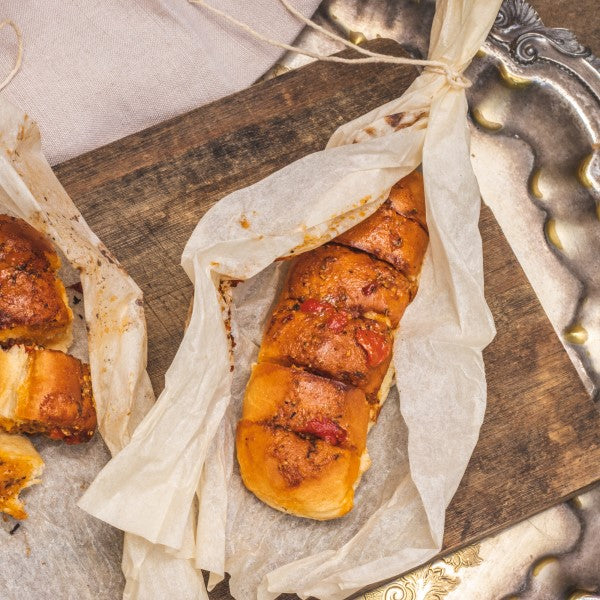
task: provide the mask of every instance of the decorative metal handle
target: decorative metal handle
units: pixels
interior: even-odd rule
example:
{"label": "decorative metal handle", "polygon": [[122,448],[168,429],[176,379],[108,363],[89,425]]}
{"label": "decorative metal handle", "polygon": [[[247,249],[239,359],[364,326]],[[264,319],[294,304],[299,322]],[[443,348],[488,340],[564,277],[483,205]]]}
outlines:
{"label": "decorative metal handle", "polygon": [[524,0],[505,0],[499,12],[485,47],[492,49],[495,45],[506,50],[516,64],[529,67],[538,65],[539,70],[519,69],[523,75],[533,78],[539,75],[546,77],[550,74],[544,68],[544,64],[566,71],[570,76],[578,80],[594,97],[600,104],[600,60],[594,57],[590,49],[580,44],[573,33],[567,29],[546,27],[534,9]]}
{"label": "decorative metal handle", "polygon": [[[600,388],[600,269],[594,267],[600,247],[600,112],[600,61],[566,29],[546,27],[534,9],[524,0],[505,0],[483,48],[483,53],[493,60],[499,68],[505,82],[517,88],[537,83],[560,93],[558,101],[573,116],[571,134],[578,130],[580,139],[578,151],[584,154],[569,157],[579,163],[572,169],[579,182],[579,191],[573,189],[570,217],[565,217],[565,212],[558,210],[562,190],[555,189],[542,201],[538,186],[539,173],[548,167],[548,148],[541,148],[542,142],[535,130],[520,131],[510,126],[505,127],[480,115],[476,107],[472,113],[480,125],[494,133],[501,129],[500,135],[525,136],[532,149],[536,162],[531,178],[530,200],[547,215],[543,224],[547,243],[560,261],[579,282],[581,291],[573,290],[576,306],[575,312],[561,325],[563,338],[584,378],[589,377],[592,394],[598,397]],[[533,110],[522,99],[519,105],[526,111]],[[553,141],[558,149],[562,141],[558,139]],[[572,236],[567,245],[563,243],[568,235]]]}

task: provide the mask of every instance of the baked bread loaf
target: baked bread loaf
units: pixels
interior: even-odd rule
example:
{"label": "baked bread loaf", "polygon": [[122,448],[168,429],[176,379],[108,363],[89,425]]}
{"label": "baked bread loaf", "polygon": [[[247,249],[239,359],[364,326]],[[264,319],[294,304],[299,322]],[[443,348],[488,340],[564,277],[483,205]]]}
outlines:
{"label": "baked bread loaf", "polygon": [[50,242],[39,232],[22,220],[5,215],[0,215],[0,345],[15,342],[51,347],[66,351],[72,340],[71,325],[73,316],[68,304],[65,288],[57,274],[60,264],[60,259]]}
{"label": "baked bread loaf", "polygon": [[373,215],[322,247],[305,253],[293,260],[284,288],[267,326],[259,354],[246,390],[242,416],[237,429],[237,457],[244,485],[259,498],[274,508],[299,516],[322,520],[340,517],[352,508],[355,488],[370,463],[366,449],[367,433],[389,391],[393,375],[391,361],[394,335],[404,311],[417,292],[419,273],[428,242],[422,175],[414,171],[392,188],[389,198]]}
{"label": "baked bread loaf", "polygon": [[85,442],[93,436],[96,426],[96,413],[92,393],[89,367],[73,357],[58,351],[18,345],[14,345],[6,350],[0,350],[0,428],[10,433],[41,433],[53,439],[61,439],[70,444]]}
{"label": "baked bread loaf", "polygon": [[18,497],[21,490],[39,482],[39,478],[43,470],[44,464],[42,459],[28,439],[22,436],[12,435],[0,432],[0,512],[10,515],[16,519],[26,519],[27,515],[22,502]]}

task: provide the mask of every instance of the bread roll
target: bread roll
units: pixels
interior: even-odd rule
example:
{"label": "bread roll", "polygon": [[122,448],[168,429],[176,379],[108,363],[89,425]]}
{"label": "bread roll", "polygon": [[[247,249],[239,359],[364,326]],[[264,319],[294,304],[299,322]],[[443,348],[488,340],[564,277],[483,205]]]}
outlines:
{"label": "bread roll", "polygon": [[70,444],[85,442],[93,436],[96,426],[96,415],[91,386],[89,367],[70,355],[58,351],[15,345],[7,350],[0,350],[0,427],[8,432],[41,433],[53,439],[61,439]]}
{"label": "bread roll", "polygon": [[286,365],[295,365],[337,381],[360,387],[370,398],[375,396],[391,360],[393,338],[391,330],[384,322],[359,316],[355,317],[347,311],[335,308],[326,302],[312,298],[306,300],[283,300],[275,309],[264,337],[258,357],[259,362],[271,362]]}
{"label": "bread roll", "polygon": [[285,367],[264,362],[254,365],[238,430],[238,459],[247,485],[264,501],[275,508],[285,506],[287,511],[297,514],[311,513],[313,518],[328,519],[336,516],[341,506],[349,510],[352,504],[352,485],[360,472],[360,458],[365,448],[370,408],[364,394],[356,388],[312,374],[296,367]]}
{"label": "bread roll", "polygon": [[60,259],[49,241],[41,234],[23,220],[0,214],[0,344],[11,342],[34,344],[66,350],[72,341],[71,325],[73,316],[68,304],[65,288],[57,274],[60,264]]}
{"label": "bread roll", "polygon": [[367,433],[389,391],[393,375],[391,361],[394,335],[404,311],[416,293],[421,266],[428,242],[422,176],[414,171],[393,188],[387,201],[371,216],[329,243],[294,259],[280,298],[268,323],[259,354],[246,390],[242,417],[237,428],[237,456],[244,485],[259,498],[274,508],[299,516],[322,520],[340,517],[352,508],[355,489],[363,472],[370,465],[366,448]]}
{"label": "bread roll", "polygon": [[342,306],[354,316],[371,312],[387,316],[393,328],[397,327],[406,307],[416,292],[416,286],[403,275],[390,265],[366,253],[336,244],[327,244],[312,251],[300,255],[291,267],[285,292],[285,299],[312,298],[319,297],[334,306]]}
{"label": "bread roll", "polygon": [[422,226],[412,218],[408,218],[396,212],[389,199],[371,217],[338,237],[338,242],[363,251],[391,264],[411,281],[416,280],[420,271],[421,261],[428,244],[428,234]]}
{"label": "bread roll", "polygon": [[27,515],[22,502],[18,497],[21,490],[39,482],[44,465],[43,461],[29,440],[23,436],[11,435],[0,432],[0,512],[10,515],[16,519],[26,519]]}

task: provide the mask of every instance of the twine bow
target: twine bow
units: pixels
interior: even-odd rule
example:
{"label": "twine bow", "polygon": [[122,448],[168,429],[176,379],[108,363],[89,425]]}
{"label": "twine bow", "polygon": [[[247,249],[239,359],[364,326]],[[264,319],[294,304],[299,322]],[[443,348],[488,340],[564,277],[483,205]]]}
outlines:
{"label": "twine bow", "polygon": [[187,0],[192,4],[199,5],[231,23],[242,30],[259,40],[279,48],[326,62],[332,62],[348,64],[383,63],[422,66],[428,71],[444,75],[452,88],[463,89],[471,87],[471,82],[460,72],[454,69],[449,65],[441,61],[392,56],[371,51],[361,47],[326,29],[306,17],[290,4],[288,0],[278,0],[282,5],[295,17],[309,27],[330,38],[362,54],[364,58],[353,59],[335,56],[330,56],[307,50],[269,38],[258,32],[248,25],[236,19],[228,13],[211,5],[204,0]]}

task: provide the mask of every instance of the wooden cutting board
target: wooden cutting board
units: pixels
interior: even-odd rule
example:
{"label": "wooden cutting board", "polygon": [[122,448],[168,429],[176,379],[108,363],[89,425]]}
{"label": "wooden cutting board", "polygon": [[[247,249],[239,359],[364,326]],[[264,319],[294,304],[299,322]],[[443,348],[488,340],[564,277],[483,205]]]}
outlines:
{"label": "wooden cutting board", "polygon": [[[227,193],[255,182],[303,155],[322,149],[336,127],[400,95],[417,73],[411,68],[386,65],[349,66],[315,64],[271,80],[57,166],[56,173],[94,231],[107,244],[144,291],[149,335],[149,371],[156,393],[162,390],[164,374],[181,340],[193,289],[179,264],[185,242],[205,211]],[[448,510],[443,551],[450,551],[523,519],[600,480],[600,418],[554,332],[524,274],[490,211],[483,207],[481,220],[486,278],[486,296],[497,324],[497,337],[484,353],[489,388],[488,407],[478,444],[459,489]],[[399,53],[396,42],[376,39],[369,47],[382,52]],[[229,597],[222,588],[213,597]]]}

